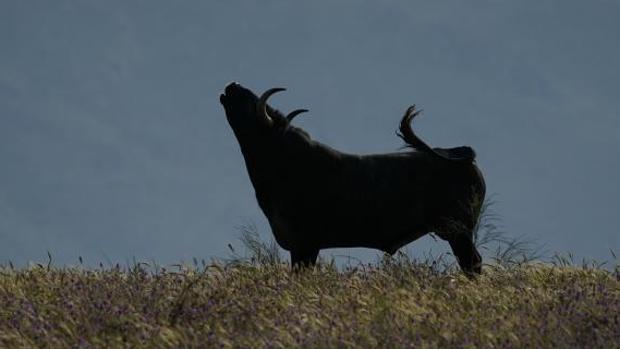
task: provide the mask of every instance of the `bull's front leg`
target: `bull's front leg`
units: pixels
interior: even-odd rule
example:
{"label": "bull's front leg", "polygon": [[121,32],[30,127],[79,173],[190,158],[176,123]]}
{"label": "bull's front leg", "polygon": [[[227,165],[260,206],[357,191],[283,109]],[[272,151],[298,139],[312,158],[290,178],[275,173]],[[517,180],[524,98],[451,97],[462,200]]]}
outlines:
{"label": "bull's front leg", "polygon": [[291,262],[293,270],[304,267],[315,266],[317,258],[319,253],[319,249],[293,249],[290,251],[291,257]]}
{"label": "bull's front leg", "polygon": [[473,238],[468,234],[455,234],[448,239],[448,241],[459,265],[464,273],[471,277],[481,273],[482,259],[474,244]]}

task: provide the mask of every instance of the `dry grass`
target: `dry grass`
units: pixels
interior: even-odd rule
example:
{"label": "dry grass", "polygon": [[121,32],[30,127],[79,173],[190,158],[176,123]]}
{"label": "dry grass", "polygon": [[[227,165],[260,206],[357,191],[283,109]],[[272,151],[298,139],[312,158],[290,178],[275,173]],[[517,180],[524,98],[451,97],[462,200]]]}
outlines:
{"label": "dry grass", "polygon": [[482,276],[475,280],[469,280],[457,271],[415,262],[402,254],[394,258],[387,258],[375,265],[360,265],[339,270],[332,264],[323,263],[316,268],[293,273],[287,265],[280,263],[237,262],[199,267],[179,267],[177,271],[147,271],[147,266],[139,265],[127,270],[117,268],[94,270],[38,266],[20,270],[0,269],[0,347],[155,347],[160,348],[199,347],[289,348],[294,347],[319,348],[363,347],[472,348],[518,347],[525,348],[620,347],[620,272],[597,268],[532,264],[507,267],[486,267]]}

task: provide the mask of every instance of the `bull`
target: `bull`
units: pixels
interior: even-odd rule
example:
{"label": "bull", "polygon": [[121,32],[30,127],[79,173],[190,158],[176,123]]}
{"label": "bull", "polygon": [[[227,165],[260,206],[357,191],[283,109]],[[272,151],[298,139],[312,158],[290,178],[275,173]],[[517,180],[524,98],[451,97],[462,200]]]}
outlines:
{"label": "bull", "polygon": [[482,259],[474,244],[474,233],[485,194],[485,181],[475,161],[475,153],[472,148],[465,146],[453,148],[431,148],[412,131],[411,122],[420,112],[414,105],[408,108],[401,119],[398,134],[410,150],[385,154],[358,155],[341,152],[312,139],[304,130],[291,124],[294,117],[308,110],[299,108],[286,116],[266,103],[269,97],[284,88],[270,88],[259,97],[250,90],[236,83],[230,83],[220,97],[227,119],[238,141],[259,206],[267,218],[277,243],[291,254],[292,267],[315,264],[320,249],[333,248],[362,247],[376,249],[392,255],[405,245],[429,233],[434,233],[449,244],[462,270],[469,275],[480,274]]}

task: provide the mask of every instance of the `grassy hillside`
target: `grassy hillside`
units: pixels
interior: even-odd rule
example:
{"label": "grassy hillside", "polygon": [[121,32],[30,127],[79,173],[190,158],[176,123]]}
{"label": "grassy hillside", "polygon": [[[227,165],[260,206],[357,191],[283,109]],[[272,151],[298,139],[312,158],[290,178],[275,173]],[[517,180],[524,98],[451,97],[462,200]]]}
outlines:
{"label": "grassy hillside", "polygon": [[232,263],[149,271],[146,266],[92,270],[38,266],[20,270],[0,269],[0,347],[213,347],[278,348],[301,347],[311,348],[344,347],[495,348],[499,347],[546,348],[586,347],[591,348],[620,348],[620,272],[595,268],[534,264],[509,267],[486,267],[482,276],[475,280],[469,280],[457,271],[419,263],[402,256],[386,259],[375,265],[361,265],[340,270],[325,263],[314,269],[291,274],[288,265],[276,263]]}

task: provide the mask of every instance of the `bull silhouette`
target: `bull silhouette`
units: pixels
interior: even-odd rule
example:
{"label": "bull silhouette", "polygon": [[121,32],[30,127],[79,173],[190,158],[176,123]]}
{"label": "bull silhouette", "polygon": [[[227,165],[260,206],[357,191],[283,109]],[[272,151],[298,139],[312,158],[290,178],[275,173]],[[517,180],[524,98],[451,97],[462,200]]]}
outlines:
{"label": "bull silhouette", "polygon": [[277,243],[290,253],[293,267],[314,264],[320,250],[328,248],[362,247],[376,249],[392,254],[405,245],[431,232],[448,242],[462,270],[469,275],[480,273],[482,259],[475,246],[473,237],[485,191],[484,179],[475,162],[475,153],[471,147],[432,148],[415,135],[410,123],[420,112],[413,106],[408,108],[401,120],[398,134],[410,150],[385,154],[359,155],[343,153],[314,140],[303,130],[290,124],[294,117],[308,110],[299,109],[285,115],[266,104],[269,97],[284,88],[270,88],[259,97],[249,90],[236,83],[230,83],[220,97],[229,123],[239,143],[258,203],[268,220]]}

